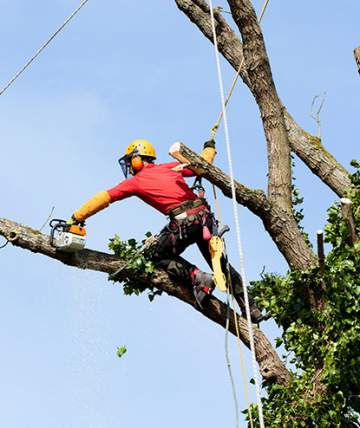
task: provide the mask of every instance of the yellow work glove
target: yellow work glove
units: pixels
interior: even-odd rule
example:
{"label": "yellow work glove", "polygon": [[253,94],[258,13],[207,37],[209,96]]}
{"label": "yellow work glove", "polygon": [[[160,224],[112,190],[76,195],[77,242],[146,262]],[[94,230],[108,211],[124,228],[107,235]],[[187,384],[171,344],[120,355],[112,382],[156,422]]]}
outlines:
{"label": "yellow work glove", "polygon": [[110,205],[110,197],[107,191],[103,191],[96,194],[89,200],[84,204],[77,210],[73,214],[72,218],[80,223],[85,221],[89,217],[93,215],[103,209]]}
{"label": "yellow work glove", "polygon": [[215,145],[215,141],[213,140],[209,140],[204,143],[204,147],[202,153],[201,151],[200,157],[201,157],[209,163],[212,164],[214,160],[216,154]]}
{"label": "yellow work glove", "polygon": [[[199,156],[211,164],[213,163],[216,153],[215,146],[215,141],[213,140],[209,140],[204,143],[203,151],[201,152]],[[197,168],[191,167],[192,170],[199,176],[201,176],[204,172],[205,171],[201,168]]]}

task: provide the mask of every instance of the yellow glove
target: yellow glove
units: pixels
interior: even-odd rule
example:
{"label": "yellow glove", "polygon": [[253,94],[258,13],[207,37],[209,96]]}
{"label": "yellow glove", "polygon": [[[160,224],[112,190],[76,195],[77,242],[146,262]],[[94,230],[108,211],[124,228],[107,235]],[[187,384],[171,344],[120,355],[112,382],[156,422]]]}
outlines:
{"label": "yellow glove", "polygon": [[212,164],[214,160],[216,154],[215,145],[215,141],[213,140],[211,140],[206,142],[205,141],[203,151],[201,152],[200,157],[201,157],[209,163]]}
{"label": "yellow glove", "polygon": [[89,200],[84,204],[77,210],[73,214],[72,218],[80,223],[85,221],[89,217],[93,215],[103,209],[110,205],[110,197],[108,192],[104,191],[96,194]]}
{"label": "yellow glove", "polygon": [[[204,147],[202,152],[200,153],[200,157],[207,161],[208,163],[212,164],[214,160],[216,154],[215,145],[215,141],[213,140],[209,140],[204,143]],[[198,175],[202,175],[205,171],[201,168],[196,168],[192,167],[191,169]]]}

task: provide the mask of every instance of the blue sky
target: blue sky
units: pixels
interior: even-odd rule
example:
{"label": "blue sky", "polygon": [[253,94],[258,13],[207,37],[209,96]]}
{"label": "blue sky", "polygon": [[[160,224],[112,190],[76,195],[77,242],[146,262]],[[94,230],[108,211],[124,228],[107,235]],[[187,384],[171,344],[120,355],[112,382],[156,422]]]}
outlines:
{"label": "blue sky", "polygon": [[[136,2],[118,1],[97,2],[93,0],[30,68],[0,99],[1,155],[0,182],[1,216],[39,228],[55,205],[55,217],[67,218],[85,200],[96,192],[113,186],[122,179],[117,159],[129,141],[136,138],[149,138],[156,146],[160,163],[169,160],[167,150],[178,139],[199,151],[220,111],[213,47],[171,1]],[[7,427],[67,428],[148,427],[203,427],[234,426],[234,411],[224,354],[224,331],[175,299],[164,296],[150,305],[146,297],[124,297],[120,286],[114,286],[100,273],[76,270],[39,256],[8,246],[0,252],[1,273],[0,324],[0,424]],[[359,79],[351,50],[360,43],[358,28],[359,1],[345,1],[341,8],[330,2],[305,0],[301,2],[271,2],[263,22],[264,33],[278,92],[290,112],[305,129],[316,133],[315,123],[309,115],[312,98],[319,93],[327,93],[322,115],[323,144],[345,165],[359,154]],[[0,82],[4,84],[79,3],[74,0],[33,1],[1,0],[2,22],[0,29]],[[245,86],[238,84],[228,111],[236,178],[250,187],[266,188],[266,160],[265,143],[257,108]],[[88,247],[106,251],[108,239],[117,232],[125,239],[133,237],[141,240],[147,230],[157,232],[166,219],[138,200],[130,199],[114,205],[88,221]],[[285,272],[286,265],[259,221],[243,208],[240,213],[248,279],[257,279],[264,265],[268,271]],[[305,226],[312,237],[324,225],[327,208],[336,197],[298,161],[294,172],[305,199]],[[237,260],[230,200],[221,199],[225,221],[233,228],[227,242],[231,259]],[[241,409],[245,406],[237,352],[232,342],[232,357]],[[227,170],[223,132],[219,131],[217,165]],[[231,81],[234,72],[223,62],[226,87]],[[263,327],[272,338],[279,334],[271,321]],[[190,249],[186,256],[204,266],[197,252]],[[116,347],[126,345],[128,351],[121,360],[116,355]]]}

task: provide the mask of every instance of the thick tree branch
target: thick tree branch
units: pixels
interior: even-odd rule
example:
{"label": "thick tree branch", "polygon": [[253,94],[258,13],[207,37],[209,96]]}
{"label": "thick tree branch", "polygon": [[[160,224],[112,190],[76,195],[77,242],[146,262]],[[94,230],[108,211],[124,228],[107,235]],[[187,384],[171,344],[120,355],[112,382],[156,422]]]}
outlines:
{"label": "thick tree branch", "polygon": [[322,144],[320,138],[310,134],[303,129],[296,123],[288,112],[284,109],[284,115],[291,148],[294,152],[309,168],[314,174],[320,178],[322,182],[326,184],[340,197],[344,195],[349,187],[351,187],[351,182],[349,177],[349,173],[325,148]]}
{"label": "thick tree branch", "polygon": [[[171,148],[169,154],[179,161],[182,157],[190,163],[190,167],[202,172],[202,176],[203,176],[220,189],[221,189],[225,196],[232,197],[231,188],[231,179],[219,168],[206,162],[203,158],[182,143],[176,143]],[[261,217],[263,215],[270,209],[270,205],[263,190],[253,190],[238,182],[235,182],[235,188],[237,201],[255,214]],[[180,154],[180,158],[177,157],[177,153]],[[177,150],[174,152],[171,150]]]}
{"label": "thick tree branch", "polygon": [[[262,220],[265,228],[272,238],[274,242],[287,261],[290,267],[301,270],[308,268],[316,262],[315,257],[305,241],[292,214],[269,202],[262,190],[253,190],[235,181],[236,198],[238,202],[246,207]],[[220,189],[225,196],[231,197],[231,182],[230,177],[217,167],[208,163],[198,155],[183,144],[179,144],[178,149],[181,155],[190,162],[192,168],[203,170],[203,176]]]}
{"label": "thick tree branch", "polygon": [[[322,146],[320,139],[304,131],[294,120],[283,106],[284,117],[291,148],[303,161],[309,168],[316,175],[336,193],[340,196],[344,195],[347,188],[351,186],[347,170]],[[237,71],[243,58],[242,44],[235,33],[226,22],[223,17],[219,18],[220,13],[216,13],[216,29],[219,42],[219,50],[224,57],[230,64]],[[175,0],[178,8],[188,16],[191,21],[195,24],[208,40],[213,42],[208,5],[204,0]],[[248,75],[247,71],[244,67],[240,74],[244,82],[253,93],[253,88]]]}
{"label": "thick tree branch", "polygon": [[[189,289],[183,287],[171,280],[163,270],[156,270],[153,275],[149,276],[142,275],[129,268],[124,260],[112,255],[92,250],[84,250],[71,254],[62,253],[55,250],[49,243],[49,236],[45,235],[38,231],[6,219],[0,219],[0,234],[11,242],[15,246],[50,257],[70,266],[102,272],[110,274],[122,267],[122,279],[131,279],[143,284],[150,285],[164,291],[169,294],[190,305],[197,310],[192,294]],[[254,327],[254,336],[256,352],[256,357],[263,378],[281,384],[286,384],[290,378],[290,374],[281,361],[269,341],[259,328]],[[212,296],[202,311],[203,315],[221,326],[225,325],[227,307],[223,302]],[[240,332],[240,337],[244,344],[249,347],[249,340],[246,320],[238,315],[238,324]],[[233,313],[230,322],[230,332],[236,336],[236,328]]]}
{"label": "thick tree branch", "polygon": [[360,46],[356,48],[355,47],[354,52],[355,60],[357,65],[359,74],[360,74]]}
{"label": "thick tree branch", "polygon": [[290,148],[281,103],[275,87],[261,29],[255,12],[250,0],[228,0],[234,19],[241,33],[243,41],[243,51],[247,70],[252,90],[260,111],[268,148],[268,195],[270,202],[285,211],[291,212],[292,207],[291,196],[291,169]]}

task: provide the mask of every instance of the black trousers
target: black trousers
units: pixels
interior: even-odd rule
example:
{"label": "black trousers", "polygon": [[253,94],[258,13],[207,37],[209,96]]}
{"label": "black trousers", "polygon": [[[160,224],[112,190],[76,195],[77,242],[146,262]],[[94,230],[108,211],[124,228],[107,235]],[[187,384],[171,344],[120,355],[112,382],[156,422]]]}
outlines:
{"label": "black trousers", "polygon": [[[213,233],[214,223],[213,215],[209,212],[202,216],[197,216],[192,222],[181,221],[176,224],[172,222],[161,230],[158,243],[153,256],[153,259],[157,266],[167,271],[170,275],[184,283],[184,285],[191,285],[191,273],[196,266],[192,264],[180,256],[187,247],[193,244],[197,245],[202,255],[212,270],[211,257],[207,241],[203,239],[203,225],[207,226],[210,232]],[[240,274],[229,264],[229,268],[233,289],[235,295],[242,295],[243,289],[242,280]],[[223,257],[222,262],[225,269],[226,262]]]}

